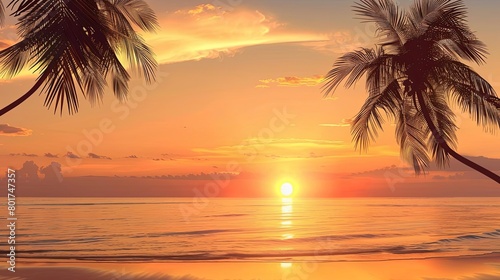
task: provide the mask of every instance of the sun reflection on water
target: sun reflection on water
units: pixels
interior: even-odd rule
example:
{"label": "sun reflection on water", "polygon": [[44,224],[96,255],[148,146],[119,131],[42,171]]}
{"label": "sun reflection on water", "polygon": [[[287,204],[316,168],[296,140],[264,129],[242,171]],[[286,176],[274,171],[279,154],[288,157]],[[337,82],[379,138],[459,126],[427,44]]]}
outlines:
{"label": "sun reflection on water", "polygon": [[281,228],[286,229],[288,230],[282,234],[282,240],[288,240],[293,238],[294,234],[289,231],[291,230],[293,225],[292,218],[293,206],[293,202],[292,198],[282,198],[281,209],[281,218],[280,225],[281,223]]}
{"label": "sun reflection on water", "polygon": [[292,267],[292,263],[288,262],[283,262],[281,263],[280,264],[281,268],[290,268]]}

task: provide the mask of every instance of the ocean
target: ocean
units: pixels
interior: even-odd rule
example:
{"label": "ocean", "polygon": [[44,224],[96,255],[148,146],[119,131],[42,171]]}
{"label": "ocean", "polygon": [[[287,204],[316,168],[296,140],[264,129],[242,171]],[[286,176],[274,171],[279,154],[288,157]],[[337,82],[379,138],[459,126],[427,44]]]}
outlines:
{"label": "ocean", "polygon": [[[307,261],[322,262],[413,259],[447,256],[481,255],[500,251],[500,198],[375,198],[325,199],[275,198],[271,199],[195,198],[20,198],[17,202],[16,217],[16,259],[20,262],[40,261],[49,262],[159,262],[218,261],[267,262],[294,262]],[[5,225],[0,232],[1,236],[9,236]]]}

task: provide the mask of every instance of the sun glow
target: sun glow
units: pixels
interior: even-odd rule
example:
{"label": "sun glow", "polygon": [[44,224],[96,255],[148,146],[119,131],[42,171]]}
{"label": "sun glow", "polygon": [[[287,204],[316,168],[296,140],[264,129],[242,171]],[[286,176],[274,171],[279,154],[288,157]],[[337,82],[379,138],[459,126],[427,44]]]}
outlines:
{"label": "sun glow", "polygon": [[281,194],[284,196],[288,197],[292,195],[293,193],[293,187],[291,183],[287,182],[286,182],[281,185]]}
{"label": "sun glow", "polygon": [[292,267],[292,263],[280,263],[281,268],[291,268]]}

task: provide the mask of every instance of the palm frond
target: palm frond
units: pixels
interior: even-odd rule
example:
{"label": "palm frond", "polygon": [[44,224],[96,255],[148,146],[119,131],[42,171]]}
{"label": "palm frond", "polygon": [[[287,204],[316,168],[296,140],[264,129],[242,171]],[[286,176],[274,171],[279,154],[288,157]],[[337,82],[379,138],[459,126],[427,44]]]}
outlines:
{"label": "palm frond", "polygon": [[472,61],[478,64],[481,64],[485,62],[485,59],[488,54],[488,51],[485,44],[481,41],[477,39],[474,35],[467,35],[462,33],[456,32],[440,32],[439,34],[433,35],[425,34],[429,37],[435,37],[435,45],[440,48],[447,54],[453,57],[460,58],[466,60]]}
{"label": "palm frond", "polygon": [[102,0],[107,8],[111,10],[115,13],[119,12],[121,14],[127,19],[127,22],[132,22],[140,28],[145,31],[153,32],[157,30],[159,26],[157,18],[153,10],[149,7],[145,1],[141,0]]}
{"label": "palm frond", "polygon": [[427,17],[422,25],[420,37],[436,42],[441,47],[453,56],[457,56],[463,59],[472,61],[479,64],[484,63],[485,58],[488,53],[487,49],[484,43],[480,41],[470,29],[467,24],[466,14],[467,10],[462,0],[458,0],[437,1],[445,3],[438,5],[437,10],[433,11],[432,16]]}
{"label": "palm frond", "polygon": [[434,45],[438,50],[443,53],[444,56],[448,56],[456,60],[462,59],[467,60],[475,60],[482,61],[487,53],[487,51],[482,42],[475,40],[467,42],[458,42],[448,38],[437,41]]}
{"label": "palm frond", "polygon": [[372,22],[376,24],[378,33],[377,35],[384,38],[384,40],[381,45],[398,49],[407,41],[407,26],[408,20],[406,14],[402,12],[394,2],[393,0],[362,0],[354,5],[354,12],[360,16],[365,22]]}
{"label": "palm frond", "polygon": [[442,61],[436,65],[434,72],[438,73],[439,80],[443,85],[447,86],[448,91],[453,100],[461,107],[463,111],[468,112],[472,118],[479,125],[484,127],[488,130],[493,132],[500,127],[500,101],[493,87],[482,77],[468,66],[458,61]]}
{"label": "palm frond", "polygon": [[70,65],[63,65],[49,66],[51,68],[50,73],[44,86],[42,92],[46,92],[46,97],[44,102],[44,106],[51,107],[55,101],[54,109],[54,114],[59,107],[61,115],[65,106],[70,114],[76,113],[78,111],[79,103],[77,91],[73,78],[73,73]]}
{"label": "palm frond", "polygon": [[347,88],[352,86],[366,73],[373,62],[383,54],[373,49],[363,48],[362,49],[347,53],[338,58],[334,64],[332,69],[329,71],[325,77],[326,82],[322,88],[326,97],[331,93],[333,93],[342,81],[347,78],[345,85]]}
{"label": "palm frond", "polygon": [[429,130],[426,126],[425,120],[420,112],[415,107],[411,98],[406,97],[405,100],[400,103],[400,106],[396,120],[396,127],[395,132],[397,141],[400,146],[400,154],[403,159],[412,165],[417,175],[425,171],[425,170],[429,165],[429,161],[428,150],[426,140],[428,138]]}
{"label": "palm frond", "polygon": [[126,99],[128,92],[128,83],[130,79],[130,76],[124,67],[119,63],[113,63],[110,70],[111,70],[113,89],[114,94],[120,101],[124,101]]}
{"label": "palm frond", "polygon": [[384,114],[396,121],[396,137],[400,147],[401,156],[413,166],[417,174],[424,172],[432,158],[440,167],[446,166],[451,156],[498,182],[500,177],[483,167],[468,160],[454,151],[457,143],[456,134],[455,116],[448,104],[450,96],[481,125],[492,130],[500,127],[500,101],[491,85],[460,60],[469,60],[479,64],[483,62],[487,53],[486,47],[469,28],[467,22],[467,13],[463,0],[416,0],[409,11],[401,12],[392,0],[359,0],[353,10],[367,22],[373,22],[379,27],[376,35],[385,39],[373,49],[363,49],[345,54],[336,60],[333,69],[325,76],[326,83],[323,88],[327,95],[332,92],[345,80],[345,86],[350,87],[366,75],[367,99],[352,122],[351,133],[357,149],[366,150],[372,141],[376,140],[379,130],[383,130]]}
{"label": "palm frond", "polygon": [[456,131],[458,128],[455,124],[455,115],[448,105],[445,93],[444,92],[445,88],[436,88],[438,89],[431,88],[426,96],[426,104],[428,104],[431,117],[441,138],[442,139],[438,140],[431,135],[428,139],[428,145],[432,152],[433,159],[439,167],[446,167],[449,163],[449,154],[443,147],[439,141],[444,141],[446,145],[456,149],[457,143]]}
{"label": "palm frond", "polygon": [[119,51],[123,52],[126,56],[131,68],[145,78],[148,83],[155,81],[155,72],[158,66],[151,49],[140,35],[136,33],[129,19],[137,25],[145,30],[156,30],[158,24],[155,15],[151,16],[152,11],[144,1],[136,0],[107,0],[102,2],[103,8],[105,12],[109,17],[112,28],[117,31],[116,36],[113,37],[113,45],[117,46]]}
{"label": "palm frond", "polygon": [[32,71],[40,73],[38,80],[42,83],[41,92],[46,95],[44,104],[48,107],[54,106],[54,111],[60,110],[62,115],[63,108],[67,108],[70,114],[77,112],[79,105],[78,97],[80,92],[92,105],[102,100],[108,77],[111,76],[114,93],[121,100],[125,99],[128,91],[128,83],[130,76],[118,58],[117,53],[123,50],[127,55],[130,65],[141,72],[149,83],[154,79],[154,72],[157,66],[152,51],[132,27],[132,23],[147,31],[154,30],[158,24],[153,12],[144,1],[134,0],[102,0],[98,1],[78,0],[63,1],[55,0],[13,0],[9,3],[19,20],[18,28],[22,41],[0,52],[0,74],[10,77],[16,75],[29,64]]}
{"label": "palm frond", "polygon": [[397,80],[393,80],[389,85],[380,92],[380,94],[369,96],[360,110],[353,120],[351,131],[356,148],[362,151],[366,151],[372,140],[375,141],[378,136],[378,130],[383,130],[382,125],[384,120],[380,110],[381,110],[389,117],[396,118],[397,110],[401,101],[401,89]]}
{"label": "palm frond", "polygon": [[2,1],[0,1],[0,26],[2,26],[4,22],[5,18],[5,8]]}
{"label": "palm frond", "polygon": [[371,96],[379,94],[384,89],[392,82],[396,79],[399,81],[404,75],[404,65],[400,64],[397,57],[393,55],[383,54],[385,55],[378,55],[376,59],[374,59],[367,69],[366,78],[366,87],[369,95]]}
{"label": "palm frond", "polygon": [[11,78],[19,74],[22,70],[26,68],[29,63],[33,58],[31,55],[31,47],[30,49],[26,41],[22,41],[18,43],[8,47],[0,51],[0,75],[4,78]]}
{"label": "palm frond", "polygon": [[412,26],[413,26],[415,31],[418,31],[419,35],[424,32],[427,27],[439,17],[441,12],[445,10],[453,11],[456,16],[460,18],[464,18],[466,14],[462,1],[450,0],[416,0],[410,7],[408,13],[408,17]]}
{"label": "palm frond", "polygon": [[132,68],[138,73],[145,78],[146,82],[150,83],[155,81],[156,77],[156,70],[158,66],[157,62],[154,58],[154,54],[151,48],[146,44],[144,40],[141,36],[137,35],[137,36],[130,38],[124,38],[121,42],[124,47],[125,53]]}

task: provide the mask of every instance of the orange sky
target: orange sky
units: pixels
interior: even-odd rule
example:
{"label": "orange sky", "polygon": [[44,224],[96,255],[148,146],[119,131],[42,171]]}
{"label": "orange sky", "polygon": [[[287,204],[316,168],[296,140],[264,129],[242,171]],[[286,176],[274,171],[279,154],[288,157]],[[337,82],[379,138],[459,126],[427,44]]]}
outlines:
{"label": "orange sky", "polygon": [[[25,161],[32,160],[42,167],[54,161],[61,163],[64,177],[88,175],[115,176],[134,175],[138,176],[195,173],[223,172],[228,163],[237,162],[242,171],[279,177],[297,173],[348,174],[378,169],[393,165],[402,166],[394,136],[394,127],[387,122],[384,131],[366,154],[358,154],[351,142],[349,119],[355,115],[366,97],[362,82],[353,90],[338,89],[334,98],[324,99],[320,90],[321,76],[327,72],[340,53],[362,46],[372,46],[373,28],[359,23],[351,11],[352,1],[283,1],[177,1],[151,1],[150,4],[158,15],[161,27],[157,33],[144,36],[155,51],[160,65],[157,83],[147,86],[137,79],[132,83],[128,103],[120,104],[110,92],[101,104],[92,108],[85,100],[81,100],[80,112],[75,115],[55,115],[43,106],[44,96],[34,96],[13,111],[3,116],[0,122],[0,156],[3,170],[8,166],[19,168]],[[500,20],[494,13],[500,9],[500,1],[465,1],[470,11],[470,25],[487,45],[491,54],[486,65],[474,68],[500,90],[500,44],[495,29]],[[498,136],[483,132],[463,113],[456,109],[460,152],[466,155],[499,158]],[[28,90],[35,76],[24,74],[12,80],[0,80],[4,106]],[[469,172],[452,168],[447,172],[435,172],[420,178],[422,184],[437,177],[445,184],[455,184],[449,178],[443,181],[439,178],[465,173],[465,179],[470,180]],[[0,32],[0,47],[16,40],[14,22],[11,18]],[[410,1],[398,1],[405,5]]]}

